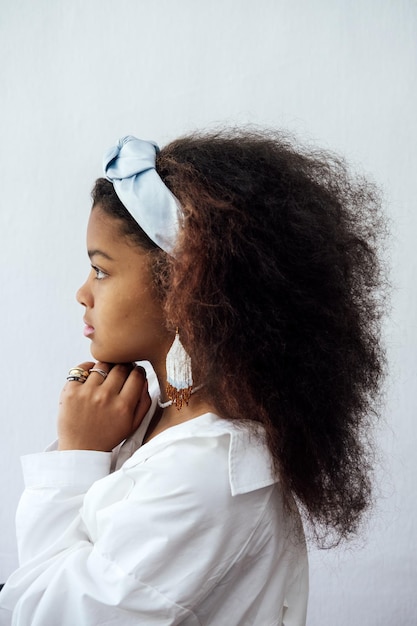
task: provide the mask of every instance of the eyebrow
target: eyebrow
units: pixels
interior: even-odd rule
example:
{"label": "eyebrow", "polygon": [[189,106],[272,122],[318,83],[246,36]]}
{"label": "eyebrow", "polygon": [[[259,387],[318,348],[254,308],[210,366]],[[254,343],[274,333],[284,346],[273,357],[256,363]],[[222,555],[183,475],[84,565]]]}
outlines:
{"label": "eyebrow", "polygon": [[88,250],[88,255],[90,259],[95,256],[100,256],[108,260],[113,261],[114,259],[107,254],[107,253],[99,249],[95,249],[91,250]]}

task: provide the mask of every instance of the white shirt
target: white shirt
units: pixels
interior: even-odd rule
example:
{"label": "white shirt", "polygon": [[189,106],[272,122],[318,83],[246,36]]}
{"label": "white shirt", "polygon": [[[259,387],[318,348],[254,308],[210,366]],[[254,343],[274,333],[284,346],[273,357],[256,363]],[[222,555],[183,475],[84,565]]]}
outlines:
{"label": "white shirt", "polygon": [[88,451],[53,451],[27,456],[22,459],[26,487],[17,511],[17,531],[20,567],[10,578],[0,594],[0,626],[91,626],[95,625],[198,626],[303,626],[305,622],[308,587],[307,557],[298,515],[283,508],[281,489],[272,471],[271,460],[259,426],[257,432],[209,413],[168,429],[134,451],[145,434],[151,415],[151,410],[138,431],[121,449],[113,473],[111,453]]}

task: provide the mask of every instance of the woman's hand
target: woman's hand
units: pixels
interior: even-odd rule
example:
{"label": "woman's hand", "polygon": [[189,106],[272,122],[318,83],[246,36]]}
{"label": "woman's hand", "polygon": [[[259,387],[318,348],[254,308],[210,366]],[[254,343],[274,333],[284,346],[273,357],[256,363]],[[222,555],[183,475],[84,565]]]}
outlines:
{"label": "woman's hand", "polygon": [[151,405],[146,377],[143,368],[129,364],[118,364],[113,366],[107,363],[84,362],[77,367],[87,370],[96,367],[109,374],[105,379],[100,373],[91,372],[84,384],[77,381],[67,381],[61,394],[58,418],[58,450],[76,449],[81,450],[110,451],[135,431],[138,427]]}

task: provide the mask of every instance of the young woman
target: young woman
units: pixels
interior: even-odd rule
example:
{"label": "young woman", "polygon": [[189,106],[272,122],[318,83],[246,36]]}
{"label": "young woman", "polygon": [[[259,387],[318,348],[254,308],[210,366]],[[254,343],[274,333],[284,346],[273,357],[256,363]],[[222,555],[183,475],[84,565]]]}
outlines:
{"label": "young woman", "polygon": [[354,533],[370,499],[369,417],[374,411],[383,360],[379,342],[381,272],[377,256],[377,237],[381,230],[377,198],[368,184],[348,177],[342,162],[324,154],[301,151],[280,134],[234,131],[184,137],[159,151],[154,144],[126,136],[104,158],[105,179],[96,181],[87,235],[91,272],[76,296],[85,310],[85,334],[90,340],[93,360],[71,369],[60,399],[57,446],[23,459],[26,487],[16,514],[20,565],[0,594],[0,623],[18,626],[149,625],[300,626],[305,623],[308,583],[306,551],[299,511],[321,541],[336,542]]}

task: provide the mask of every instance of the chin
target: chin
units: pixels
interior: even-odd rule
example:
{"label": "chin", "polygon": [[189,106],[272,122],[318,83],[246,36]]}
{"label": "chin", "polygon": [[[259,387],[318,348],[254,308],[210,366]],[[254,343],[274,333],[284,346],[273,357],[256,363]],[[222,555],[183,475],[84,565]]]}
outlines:
{"label": "chin", "polygon": [[116,353],[111,352],[104,349],[99,349],[92,345],[90,349],[91,354],[94,359],[98,362],[113,364],[124,363],[131,363],[138,360],[137,358],[131,358],[130,354]]}
{"label": "chin", "polygon": [[117,361],[113,359],[111,353],[107,352],[106,350],[102,350],[94,347],[95,346],[91,346],[90,351],[93,358],[95,360],[98,362],[109,363],[116,363]]}

